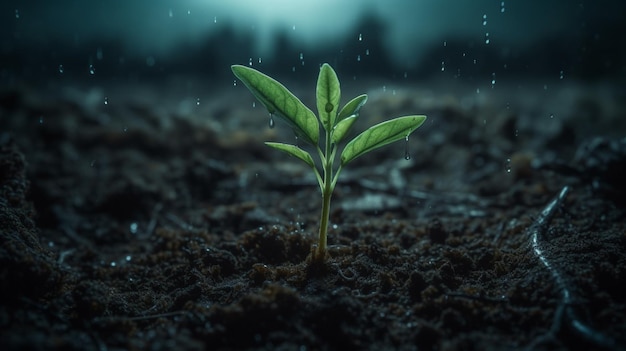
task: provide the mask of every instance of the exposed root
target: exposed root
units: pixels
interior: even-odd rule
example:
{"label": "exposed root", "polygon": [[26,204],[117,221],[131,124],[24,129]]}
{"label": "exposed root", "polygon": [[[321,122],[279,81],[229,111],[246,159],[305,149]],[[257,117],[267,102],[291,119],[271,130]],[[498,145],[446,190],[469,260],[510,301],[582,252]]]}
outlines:
{"label": "exposed root", "polygon": [[548,333],[534,340],[527,348],[529,350],[536,349],[539,344],[545,343],[558,340],[559,336],[571,332],[580,337],[586,342],[597,348],[609,350],[624,350],[623,346],[618,344],[617,341],[592,328],[579,318],[574,308],[573,295],[572,291],[561,273],[551,262],[542,249],[542,240],[545,240],[545,233],[555,213],[569,192],[569,187],[565,186],[561,191],[543,210],[529,229],[531,236],[531,246],[536,256],[552,275],[560,292],[561,299],[555,313],[553,323]]}

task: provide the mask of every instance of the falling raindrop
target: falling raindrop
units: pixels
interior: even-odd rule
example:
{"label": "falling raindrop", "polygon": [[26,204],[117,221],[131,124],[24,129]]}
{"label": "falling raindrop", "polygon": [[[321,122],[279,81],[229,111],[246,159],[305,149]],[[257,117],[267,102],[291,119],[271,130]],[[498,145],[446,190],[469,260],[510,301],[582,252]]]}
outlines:
{"label": "falling raindrop", "polygon": [[189,16],[191,14],[190,10],[188,10],[187,13]]}
{"label": "falling raindrop", "polygon": [[483,16],[483,20],[482,25],[485,26],[487,25],[487,16],[485,13]]}
{"label": "falling raindrop", "polygon": [[252,103],[252,107],[255,108],[256,107],[256,103],[254,100]]}
{"label": "falling raindrop", "polygon": [[138,224],[136,222],[132,222],[129,227],[129,229],[132,234],[136,234],[138,230]]}
{"label": "falling raindrop", "polygon": [[408,76],[408,74],[405,70],[403,77],[406,79]]}
{"label": "falling raindrop", "polygon": [[217,23],[217,18],[215,15],[213,21],[215,23]]}
{"label": "falling raindrop", "polygon": [[200,98],[197,98],[196,103],[197,106],[201,105],[200,104]]}
{"label": "falling raindrop", "polygon": [[357,55],[357,61],[360,62],[361,60],[361,55]]}
{"label": "falling raindrop", "polygon": [[360,32],[359,35],[358,40],[361,41],[362,41],[362,35]]}
{"label": "falling raindrop", "polygon": [[495,80],[496,75],[494,71],[492,74],[491,86],[493,89],[496,83],[496,78]]}
{"label": "falling raindrop", "polygon": [[89,66],[89,73],[92,75],[96,74],[95,73],[95,69],[93,65],[91,63]]}
{"label": "falling raindrop", "polygon": [[489,36],[489,32],[486,32],[485,35],[485,44],[489,44],[490,42]]}
{"label": "falling raindrop", "polygon": [[443,44],[444,47],[447,47],[447,41],[444,41]]}
{"label": "falling raindrop", "polygon": [[64,72],[64,68],[62,64],[60,66],[59,64],[58,70],[60,74],[63,74]]}
{"label": "falling raindrop", "polygon": [[382,88],[383,92],[386,92],[386,87],[384,84]]}
{"label": "falling raindrop", "polygon": [[441,70],[442,72],[445,71],[445,64],[443,60],[441,63]]}
{"label": "falling raindrop", "polygon": [[409,136],[408,134],[405,138],[405,154],[404,156],[405,160],[410,160],[411,158],[409,151]]}
{"label": "falling raindrop", "polygon": [[511,173],[511,159],[509,158],[507,158],[505,164],[505,169],[506,173]]}
{"label": "falling raindrop", "polygon": [[39,118],[39,124],[43,124],[44,122],[44,118],[45,117],[41,116]]}
{"label": "falling raindrop", "polygon": [[501,5],[501,9],[500,12],[503,13],[505,12],[505,3],[503,0],[500,5]]}
{"label": "falling raindrop", "polygon": [[169,17],[172,18],[173,17],[173,13],[172,9],[169,9]]}
{"label": "falling raindrop", "polygon": [[559,79],[562,79],[560,80],[564,79],[564,72],[565,71],[561,70],[559,75]]}
{"label": "falling raindrop", "polygon": [[249,59],[249,66],[252,66],[253,64],[253,60],[251,56]]}
{"label": "falling raindrop", "polygon": [[132,256],[131,255],[127,255],[125,258],[126,261],[129,262],[132,260]]}
{"label": "falling raindrop", "polygon": [[128,132],[128,127],[124,127],[123,130],[123,132],[126,132],[124,133]]}
{"label": "falling raindrop", "polygon": [[275,124],[274,117],[273,119],[273,115],[271,112],[269,115],[269,120],[268,124],[270,129],[274,128]]}
{"label": "falling raindrop", "polygon": [[233,86],[237,86],[237,81],[235,80],[233,80]]}
{"label": "falling raindrop", "polygon": [[17,9],[15,9],[15,18],[18,19],[20,18],[19,10]]}
{"label": "falling raindrop", "polygon": [[295,23],[292,27],[292,31],[293,29],[295,32],[296,28],[296,26]]}
{"label": "falling raindrop", "polygon": [[367,57],[368,55],[369,57],[370,52],[369,48],[368,50],[367,48],[365,53]]}
{"label": "falling raindrop", "polygon": [[292,72],[295,72],[296,71],[296,67],[294,66],[292,66]]}
{"label": "falling raindrop", "polygon": [[104,99],[104,105],[108,105],[108,97],[105,96]]}
{"label": "falling raindrop", "polygon": [[299,53],[299,59],[302,60],[303,60],[303,53],[301,53],[303,52]]}

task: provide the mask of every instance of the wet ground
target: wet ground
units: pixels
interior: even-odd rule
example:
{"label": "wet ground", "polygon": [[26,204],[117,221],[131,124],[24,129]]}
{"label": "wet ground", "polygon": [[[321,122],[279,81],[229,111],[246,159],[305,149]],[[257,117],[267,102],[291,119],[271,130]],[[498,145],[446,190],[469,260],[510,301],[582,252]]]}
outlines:
{"label": "wet ground", "polygon": [[[479,89],[441,82],[417,87],[365,81],[346,84],[343,100],[364,92],[370,95],[355,129],[404,114],[428,114],[428,120],[409,140],[410,161],[403,158],[406,145],[400,142],[358,159],[343,172],[334,194],[329,237],[330,258],[324,267],[311,265],[309,255],[317,230],[321,200],[315,179],[303,163],[261,145],[266,140],[289,141],[294,137],[284,123],[269,130],[267,115],[240,84],[213,91],[201,91],[202,82],[172,82],[147,86],[105,85],[22,86],[0,91],[0,290],[0,344],[3,350],[75,349],[80,350],[144,349],[165,350],[235,349],[274,350],[515,350],[626,349],[626,297],[621,286],[626,279],[626,187],[622,181],[626,166],[626,93],[620,84],[530,81]],[[312,107],[314,81],[293,91]]]}

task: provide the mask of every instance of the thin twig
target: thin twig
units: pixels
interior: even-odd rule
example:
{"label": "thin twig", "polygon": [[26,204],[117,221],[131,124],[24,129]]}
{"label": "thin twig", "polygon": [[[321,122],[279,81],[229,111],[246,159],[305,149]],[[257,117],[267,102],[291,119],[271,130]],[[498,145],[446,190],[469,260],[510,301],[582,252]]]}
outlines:
{"label": "thin twig", "polygon": [[581,337],[587,342],[598,348],[609,350],[624,350],[623,346],[618,344],[617,341],[590,327],[578,317],[576,312],[573,307],[572,291],[567,284],[560,271],[554,267],[542,248],[540,242],[557,210],[569,192],[569,187],[565,186],[561,191],[543,210],[529,229],[531,236],[531,245],[534,253],[550,273],[556,282],[562,298],[556,310],[553,323],[548,334],[542,336],[529,345],[526,349],[535,349],[538,344],[551,339],[556,340],[558,332],[562,329],[564,324]]}

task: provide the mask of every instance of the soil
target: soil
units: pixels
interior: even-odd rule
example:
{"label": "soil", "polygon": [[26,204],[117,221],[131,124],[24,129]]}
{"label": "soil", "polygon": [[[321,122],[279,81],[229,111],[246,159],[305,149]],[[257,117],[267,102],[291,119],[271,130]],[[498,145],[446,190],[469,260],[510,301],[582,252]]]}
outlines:
{"label": "soil", "polygon": [[[376,122],[404,114],[427,114],[429,119],[408,141],[409,161],[403,158],[406,145],[400,142],[359,158],[344,171],[334,193],[329,236],[329,258],[322,266],[311,263],[310,253],[317,236],[321,198],[315,179],[305,164],[262,145],[267,140],[288,141],[294,138],[285,123],[269,130],[267,115],[241,84],[199,93],[197,87],[175,81],[147,86],[70,84],[40,88],[20,86],[0,91],[0,291],[0,349],[5,350],[231,350],[515,350],[626,349],[626,211],[626,138],[626,94],[621,84],[567,82],[526,82],[481,89],[434,82],[431,86],[394,86],[364,81],[344,89],[344,99],[366,91],[370,97],[355,128],[361,130]],[[295,91],[311,107],[314,92],[307,86]]]}

